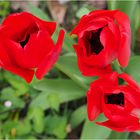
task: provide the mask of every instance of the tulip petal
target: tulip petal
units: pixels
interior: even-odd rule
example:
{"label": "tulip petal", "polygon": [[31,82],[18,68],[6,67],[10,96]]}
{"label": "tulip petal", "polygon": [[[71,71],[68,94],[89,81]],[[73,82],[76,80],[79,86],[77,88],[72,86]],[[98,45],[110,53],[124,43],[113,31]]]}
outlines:
{"label": "tulip petal", "polygon": [[140,126],[139,119],[132,116],[124,118],[126,117],[121,118],[123,117],[121,117],[115,116],[117,117],[113,119],[115,120],[108,120],[104,122],[95,122],[99,125],[105,126],[119,132],[130,132],[138,130],[140,130]]}
{"label": "tulip petal", "polygon": [[4,46],[1,41],[0,47],[0,51],[1,49],[0,54],[0,66],[5,69],[14,73],[15,74],[16,74],[22,77],[29,83],[30,83],[32,79],[34,74],[34,70],[26,69],[20,67],[11,60],[7,52],[3,47]]}
{"label": "tulip petal", "polygon": [[51,68],[57,60],[60,54],[62,47],[62,45],[64,37],[65,32],[62,30],[61,29],[59,35],[56,45],[55,44],[54,48],[46,57],[38,67],[36,71],[36,76],[38,79],[42,79],[42,78]]}
{"label": "tulip petal", "polygon": [[106,67],[98,67],[93,65],[93,66],[87,64],[83,61],[84,59],[83,60],[84,56],[84,53],[82,48],[78,45],[73,45],[74,48],[77,55],[78,62],[78,66],[81,72],[84,76],[101,76],[108,73],[112,72],[112,70],[111,65],[107,65]]}
{"label": "tulip petal", "polygon": [[40,31],[37,33],[32,34],[29,40],[29,41],[24,48],[24,60],[23,67],[28,68],[34,68],[38,66],[39,64],[40,66],[40,61],[41,63],[43,59],[45,59],[47,53],[48,55],[53,48],[54,44],[52,39],[51,39],[49,34],[47,34],[49,33],[44,31]]}
{"label": "tulip petal", "polygon": [[98,87],[95,88],[97,89],[92,89],[92,92],[90,88],[89,91],[87,93],[87,107],[89,121],[90,120],[92,121],[96,119],[98,115],[102,112],[101,104],[102,92],[101,94],[99,90],[97,94]]}
{"label": "tulip petal", "polygon": [[26,12],[21,12],[23,13],[18,13],[9,15],[3,22],[2,25],[1,30],[2,28],[1,34],[5,35],[5,36],[10,38],[16,41],[20,41],[24,40],[25,36],[29,33],[31,33],[38,30],[37,26],[32,17],[32,15]]}
{"label": "tulip petal", "polygon": [[52,35],[56,29],[56,22],[49,22],[42,20],[38,19],[37,17],[37,20],[41,20],[39,21],[43,24],[43,27],[44,25],[46,29],[50,35]]}
{"label": "tulip petal", "polygon": [[114,60],[117,56],[117,43],[113,34],[108,27],[104,27],[102,31],[100,36],[100,40],[104,47],[105,54],[103,55],[107,55],[107,56],[106,60],[103,61],[108,61],[106,63],[110,64],[112,60]]}
{"label": "tulip petal", "polygon": [[[115,13],[119,10],[95,10],[97,11],[93,11],[88,14],[83,16],[80,20],[76,27],[72,30],[71,34],[79,34],[79,32],[81,32],[84,27],[89,23],[89,21],[93,20],[94,21],[95,19],[95,22],[97,17],[99,20],[100,16],[102,20],[103,18],[109,16],[110,18],[114,18]],[[95,24],[96,26],[96,23]]]}
{"label": "tulip petal", "polygon": [[122,12],[118,11],[115,15],[115,18],[118,24],[120,30],[121,38],[120,47],[119,45],[118,60],[119,62],[122,67],[126,67],[128,64],[129,59],[130,55],[130,51],[131,39],[131,33],[130,22],[128,16]]}

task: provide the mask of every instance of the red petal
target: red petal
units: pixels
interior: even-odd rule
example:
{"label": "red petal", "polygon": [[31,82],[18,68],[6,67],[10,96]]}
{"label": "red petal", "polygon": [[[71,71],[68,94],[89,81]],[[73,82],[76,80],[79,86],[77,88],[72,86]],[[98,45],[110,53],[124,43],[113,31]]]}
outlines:
{"label": "red petal", "polygon": [[50,22],[44,21],[37,18],[37,20],[41,20],[39,21],[43,24],[43,27],[44,25],[46,29],[51,36],[54,32],[56,28],[56,22]]}
{"label": "red petal", "polygon": [[128,63],[130,55],[130,51],[131,39],[131,33],[130,22],[128,16],[122,12],[119,11],[115,14],[115,18],[118,24],[120,30],[121,38],[120,47],[119,45],[118,59],[121,66],[126,67]]}
{"label": "red petal", "polygon": [[3,34],[8,37],[16,41],[20,41],[24,40],[24,38],[27,34],[28,33],[34,32],[34,31],[38,30],[38,28],[36,24],[33,19],[33,16],[30,14],[25,12],[21,12],[23,13],[13,14],[10,15],[6,18],[5,19],[2,24],[1,34]]}
{"label": "red petal", "polygon": [[113,130],[120,132],[132,132],[138,130],[140,130],[140,128],[139,119],[134,117],[124,118],[126,117],[120,118],[116,117],[116,118],[113,119],[115,120],[108,120],[104,122],[100,123],[101,122],[97,122],[98,126],[99,125],[105,126],[112,129]]}
{"label": "red petal", "polygon": [[99,17],[105,17],[103,16],[107,17],[114,18],[114,15],[117,14],[115,13],[119,11],[117,10],[97,10],[93,11],[89,13],[90,17],[94,17],[92,18]]}
{"label": "red petal", "polygon": [[87,93],[87,108],[89,121],[90,119],[91,121],[95,119],[96,119],[97,116],[102,112],[101,105],[101,100],[102,94],[100,90],[96,87],[94,88],[95,87],[90,87],[89,91]]}
{"label": "red petal", "polygon": [[[114,18],[114,14],[119,10],[95,10],[97,11],[93,11],[88,14],[83,16],[80,20],[76,27],[72,30],[71,34],[77,34],[82,31],[82,27],[83,29],[85,25],[86,25],[91,21],[97,20],[95,19],[97,18],[101,18],[99,17],[103,18],[110,17],[110,18]],[[96,23],[95,24],[96,26]]]}
{"label": "red petal", "polygon": [[[18,75],[22,77],[29,83],[30,83],[32,79],[34,74],[34,70],[25,69],[18,66],[15,62],[10,59],[10,57],[5,49],[3,48],[4,46],[3,44],[0,44],[0,51],[1,49],[0,54],[0,66],[5,69],[12,72],[13,73]],[[2,41],[0,42],[2,43]]]}
{"label": "red petal", "polygon": [[101,67],[89,65],[84,62],[83,59],[84,55],[83,57],[84,53],[83,50],[80,46],[76,45],[74,45],[74,48],[76,52],[78,61],[78,66],[82,74],[86,76],[101,76],[105,74],[113,72],[112,71],[112,69],[110,65],[108,65],[105,67]]}
{"label": "red petal", "polygon": [[50,54],[46,56],[46,57],[38,67],[36,72],[36,76],[38,79],[42,79],[42,78],[52,67],[57,60],[60,54],[61,50],[64,37],[65,32],[62,30],[61,29],[59,35],[56,45],[55,44],[54,49],[49,53]]}
{"label": "red petal", "polygon": [[104,27],[102,31],[100,36],[100,40],[104,47],[104,50],[105,52],[103,56],[105,55],[106,56],[106,60],[103,61],[106,61],[107,64],[110,64],[112,61],[113,60],[116,58],[117,58],[117,53],[118,49],[117,51],[118,48],[117,43],[115,37],[108,27]]}
{"label": "red petal", "polygon": [[38,33],[32,34],[29,40],[29,41],[24,48],[24,62],[23,67],[32,68],[34,68],[38,66],[43,60],[44,58],[45,60],[46,55],[50,53],[50,52],[53,48],[54,44],[52,39],[51,39],[49,34],[47,33],[49,32],[41,31],[41,29]]}

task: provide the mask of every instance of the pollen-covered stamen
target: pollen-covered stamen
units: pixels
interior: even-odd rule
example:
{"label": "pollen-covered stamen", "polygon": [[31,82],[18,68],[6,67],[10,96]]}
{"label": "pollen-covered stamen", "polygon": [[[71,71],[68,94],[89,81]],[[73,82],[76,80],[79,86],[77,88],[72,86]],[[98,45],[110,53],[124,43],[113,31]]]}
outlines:
{"label": "pollen-covered stamen", "polygon": [[21,47],[24,48],[24,46],[28,43],[30,36],[30,34],[27,35],[25,40],[20,42]]}
{"label": "pollen-covered stamen", "polygon": [[105,103],[108,104],[115,104],[120,106],[124,106],[125,104],[124,99],[124,95],[121,91],[120,93],[114,94],[115,93],[111,94],[105,95]]}
{"label": "pollen-covered stamen", "polygon": [[102,50],[104,48],[100,41],[100,34],[103,28],[98,29],[97,31],[93,31],[91,34],[91,36],[88,40],[88,41],[90,45],[90,54],[99,54]]}

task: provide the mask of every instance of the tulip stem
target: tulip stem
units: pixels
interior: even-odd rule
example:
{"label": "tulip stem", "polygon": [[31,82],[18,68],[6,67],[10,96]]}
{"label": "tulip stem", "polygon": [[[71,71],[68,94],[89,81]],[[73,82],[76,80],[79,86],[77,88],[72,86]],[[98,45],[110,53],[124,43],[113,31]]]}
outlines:
{"label": "tulip stem", "polygon": [[114,63],[115,70],[119,73],[122,73],[123,72],[117,60],[115,60]]}

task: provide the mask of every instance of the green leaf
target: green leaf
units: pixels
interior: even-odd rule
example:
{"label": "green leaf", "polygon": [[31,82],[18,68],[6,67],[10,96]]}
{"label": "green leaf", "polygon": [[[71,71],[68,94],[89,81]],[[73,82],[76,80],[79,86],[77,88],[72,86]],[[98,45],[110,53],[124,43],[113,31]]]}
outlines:
{"label": "green leaf", "polygon": [[5,79],[9,82],[11,86],[17,90],[16,92],[18,96],[19,94],[19,96],[25,94],[27,91],[28,93],[29,87],[29,86],[22,78],[11,73],[6,71],[4,71],[4,75]]}
{"label": "green leaf", "polygon": [[16,96],[15,92],[16,92],[13,88],[9,87],[6,88],[5,87],[2,91],[1,98],[0,100],[4,102],[5,101],[11,101],[12,105],[11,104],[11,108],[23,108],[25,104],[23,100],[20,98]]}
{"label": "green leaf", "polygon": [[84,97],[86,93],[86,90],[83,89],[73,82],[72,80],[68,79],[52,79],[46,80],[48,79],[42,79],[44,80],[40,81],[35,85],[34,86],[35,89],[42,91],[42,93],[41,93],[32,101],[31,106],[33,107],[38,106],[42,108],[43,109],[49,108],[50,106],[49,102],[47,101],[48,95],[53,94],[58,96],[60,103],[68,102],[69,101],[78,99]]}
{"label": "green leaf", "polygon": [[67,118],[64,116],[58,116],[54,115],[56,116],[48,116],[45,120],[45,127],[46,125],[45,129],[48,134],[55,135],[57,138],[62,139],[66,137],[66,132]]}
{"label": "green leaf", "polygon": [[19,136],[26,135],[30,133],[31,129],[31,125],[29,120],[24,120],[22,121],[18,121],[18,125],[16,127],[18,137]]}
{"label": "green leaf", "polygon": [[50,104],[49,104],[47,99],[48,95],[48,94],[45,90],[45,92],[38,93],[39,95],[31,102],[30,106],[31,108],[34,107],[39,107],[44,110],[48,108],[50,108]]}
{"label": "green leaf", "polygon": [[127,132],[120,133],[115,131],[112,131],[109,137],[109,139],[128,139],[128,137],[129,133]]}
{"label": "green leaf", "polygon": [[75,128],[86,119],[86,114],[87,116],[86,111],[86,106],[84,105],[80,107],[73,112],[71,116],[70,123],[73,129]]}
{"label": "green leaf", "polygon": [[6,134],[10,133],[13,128],[17,128],[15,127],[19,124],[15,121],[11,121],[10,120],[6,121],[3,125],[2,130],[3,135],[8,135]]}
{"label": "green leaf", "polygon": [[92,122],[87,119],[88,120],[86,120],[82,131],[81,138],[82,139],[107,139],[110,134],[111,130],[105,127],[97,125],[97,124],[94,123],[99,121],[100,122],[104,121],[104,118],[101,114],[95,122]]}
{"label": "green leaf", "polygon": [[34,6],[30,4],[28,6],[29,12],[31,12],[31,13],[39,18],[43,19],[44,20],[50,20],[50,17],[46,14],[40,9],[39,8]]}
{"label": "green leaf", "polygon": [[90,10],[86,7],[82,7],[77,11],[76,16],[76,17],[80,18],[84,15],[90,12]]}
{"label": "green leaf", "polygon": [[136,134],[140,135],[140,130],[135,132],[138,133]]}
{"label": "green leaf", "polygon": [[108,3],[108,8],[112,10],[118,9],[121,10],[121,11],[126,13],[130,18],[131,20],[133,17],[133,13],[137,4],[137,0],[131,1],[125,0],[121,1],[121,0],[120,1],[116,0],[111,0],[113,1],[109,0]]}
{"label": "green leaf", "polygon": [[38,107],[31,107],[33,108],[29,108],[27,119],[34,121],[33,122],[33,129],[34,129],[36,133],[42,133],[44,129],[44,113],[42,109]]}
{"label": "green leaf", "polygon": [[130,58],[129,64],[125,69],[124,68],[125,72],[132,76],[140,85],[140,67],[139,69],[140,63],[140,56],[133,56]]}
{"label": "green leaf", "polygon": [[134,23],[135,27],[136,32],[137,30],[140,25],[140,13],[139,15],[140,11],[140,4],[139,2],[136,6],[134,19],[135,21],[135,25]]}
{"label": "green leaf", "polygon": [[80,86],[85,89],[87,90],[89,86],[87,85],[89,84],[91,84],[89,83],[95,79],[96,78],[91,77],[93,78],[89,77],[83,77],[80,72],[77,66],[77,59],[75,55],[65,55],[58,58],[60,59],[58,60],[55,65],[56,67],[57,68],[68,76],[75,82]]}
{"label": "green leaf", "polygon": [[47,98],[47,100],[49,104],[49,106],[57,111],[59,111],[60,100],[58,95],[56,94],[49,94]]}

